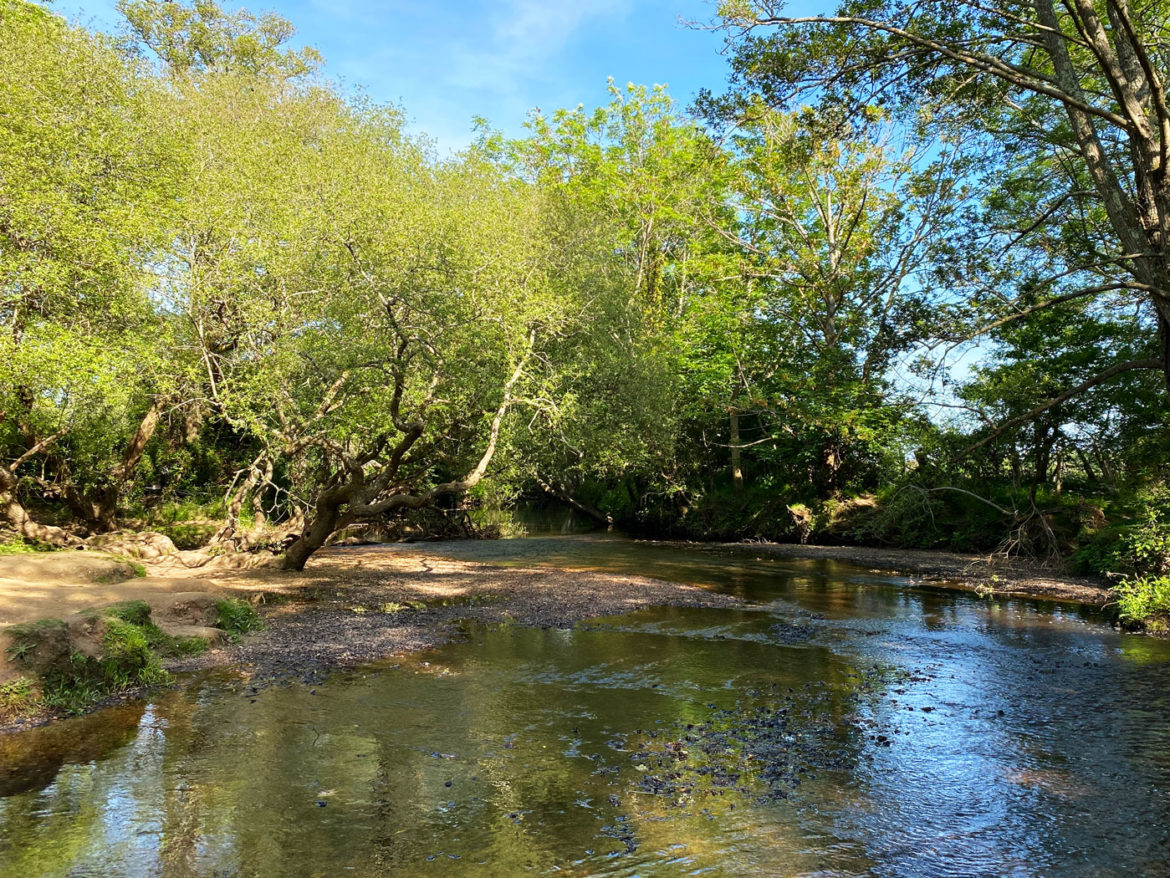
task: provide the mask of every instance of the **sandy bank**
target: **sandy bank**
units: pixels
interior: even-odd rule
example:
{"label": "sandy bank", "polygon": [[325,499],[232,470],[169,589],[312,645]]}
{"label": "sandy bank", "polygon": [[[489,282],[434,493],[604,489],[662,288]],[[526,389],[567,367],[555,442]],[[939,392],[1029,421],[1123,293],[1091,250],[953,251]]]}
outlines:
{"label": "sandy bank", "polygon": [[839,561],[865,567],[876,573],[914,577],[943,586],[967,591],[986,590],[997,595],[1080,603],[1096,607],[1106,606],[1111,600],[1109,585],[1097,579],[1069,576],[1026,561],[989,555],[847,546],[821,546],[786,544],[753,543],[749,544],[720,544],[734,550],[751,552],[763,556]]}

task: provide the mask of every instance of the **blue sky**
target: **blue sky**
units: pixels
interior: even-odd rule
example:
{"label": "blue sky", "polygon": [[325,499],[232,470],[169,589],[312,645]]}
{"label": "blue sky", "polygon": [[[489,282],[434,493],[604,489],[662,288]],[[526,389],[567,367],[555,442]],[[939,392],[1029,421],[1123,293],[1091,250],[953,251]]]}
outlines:
{"label": "blue sky", "polygon": [[[666,83],[677,100],[688,105],[702,86],[721,91],[727,74],[720,33],[686,28],[680,20],[709,21],[714,15],[714,3],[703,0],[460,0],[434,4],[402,0],[280,0],[241,5],[227,0],[225,7],[275,11],[296,25],[298,42],[316,47],[325,57],[328,75],[352,87],[363,87],[375,100],[400,103],[417,129],[432,135],[443,149],[460,148],[470,140],[471,119],[480,114],[508,134],[519,134],[527,111],[537,106],[548,113],[560,107],[592,106],[605,102],[607,76],[624,83]],[[51,7],[68,18],[109,32],[118,28],[115,0],[57,0]]]}

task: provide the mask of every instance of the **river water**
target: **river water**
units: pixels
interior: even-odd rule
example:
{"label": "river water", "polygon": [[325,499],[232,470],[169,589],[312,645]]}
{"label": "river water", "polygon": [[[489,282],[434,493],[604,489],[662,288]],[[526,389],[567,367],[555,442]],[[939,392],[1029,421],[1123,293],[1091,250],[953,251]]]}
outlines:
{"label": "river water", "polygon": [[426,546],[427,551],[505,563],[545,563],[647,574],[731,592],[748,602],[735,610],[661,608],[586,622],[571,630],[468,626],[465,640],[400,662],[257,691],[231,674],[209,675],[159,697],[0,740],[0,876],[406,876],[445,875],[1170,876],[1170,642],[1121,634],[1089,610],[940,590],[837,563],[753,558],[752,554],[653,545],[608,538],[568,537]]}

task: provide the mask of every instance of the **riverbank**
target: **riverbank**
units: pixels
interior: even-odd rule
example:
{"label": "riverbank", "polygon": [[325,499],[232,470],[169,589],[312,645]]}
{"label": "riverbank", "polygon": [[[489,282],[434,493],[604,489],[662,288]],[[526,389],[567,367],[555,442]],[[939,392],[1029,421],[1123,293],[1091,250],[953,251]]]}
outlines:
{"label": "riverbank", "polygon": [[[330,670],[357,666],[438,646],[461,636],[459,624],[468,621],[564,629],[583,619],[626,613],[649,606],[725,607],[739,605],[739,599],[691,585],[664,582],[646,577],[534,567],[506,568],[372,546],[329,549],[319,553],[305,572],[291,572],[268,567],[238,570],[226,565],[196,570],[164,560],[148,567],[148,575],[109,583],[118,562],[104,559],[57,555],[23,558],[27,601],[21,601],[20,589],[10,577],[0,589],[0,619],[9,624],[67,617],[81,609],[130,600],[148,603],[156,613],[165,614],[178,598],[199,594],[248,601],[263,618],[264,630],[233,641],[219,639],[201,653],[163,660],[163,667],[172,674],[230,666],[260,685],[286,679],[316,680]],[[0,732],[13,731],[62,718],[62,712],[41,711],[0,724]],[[92,703],[94,708],[133,698],[144,690],[131,688]],[[61,580],[62,564],[77,573]]]}
{"label": "riverbank", "polygon": [[694,586],[638,576],[543,567],[503,567],[433,555],[424,544],[390,550],[379,546],[337,548],[321,551],[304,571],[297,573],[265,568],[213,573],[218,586],[237,596],[252,598],[266,623],[264,632],[171,664],[171,670],[184,671],[227,665],[244,667],[256,678],[313,677],[328,669],[354,666],[439,645],[459,636],[458,624],[465,620],[549,628],[567,628],[584,619],[626,613],[649,606],[728,607],[739,605],[740,599]]}
{"label": "riverbank", "polygon": [[816,560],[829,560],[862,566],[877,574],[908,577],[943,587],[989,595],[1030,598],[1083,604],[1099,608],[1107,606],[1112,600],[1109,583],[1098,579],[1066,575],[1031,562],[994,555],[981,555],[922,550],[888,549],[853,546],[833,546],[757,543],[727,543],[722,545],[738,551],[752,552],[759,556]]}
{"label": "riverbank", "polygon": [[[127,570],[122,581],[111,582],[111,562],[64,554],[30,557],[12,566],[0,588],[0,624],[62,616],[112,601],[145,600],[164,619],[177,599],[195,592],[248,601],[264,619],[264,630],[235,641],[219,640],[203,653],[167,659],[163,664],[172,674],[230,666],[258,685],[285,679],[317,680],[332,669],[357,666],[438,646],[460,637],[464,621],[564,628],[589,618],[625,613],[651,606],[728,607],[742,603],[738,598],[694,585],[620,573],[575,569],[563,559],[546,554],[543,540],[502,543],[489,541],[337,547],[320,552],[304,572],[288,572],[268,566],[243,570],[228,564],[194,569],[164,558],[148,565],[146,578]],[[1109,601],[1109,590],[1089,580],[1061,576],[1033,565],[972,555],[863,548],[756,544],[651,543],[660,547],[859,566],[875,574],[908,579],[912,584],[1103,606]],[[0,727],[0,731],[27,726],[26,720]],[[55,715],[41,715],[34,723],[55,719]],[[63,578],[62,564],[76,573]],[[130,691],[99,703],[127,697]],[[24,583],[12,577],[23,571]]]}
{"label": "riverbank", "polygon": [[[355,666],[440,645],[458,636],[462,620],[541,627],[568,627],[585,619],[623,613],[650,606],[728,607],[740,604],[739,599],[696,586],[640,576],[540,565],[540,541],[508,541],[516,559],[531,566],[498,566],[500,541],[462,541],[442,544],[405,544],[342,547],[321,551],[304,572],[294,573],[267,568],[209,573],[219,589],[254,601],[268,624],[263,633],[171,665],[173,670],[193,670],[225,665],[241,666],[263,681],[294,676],[311,679],[330,668]],[[1005,559],[942,552],[764,544],[660,544],[765,557],[832,561],[937,587],[1008,597],[1023,597],[1102,607],[1110,601],[1108,588],[1092,580],[1063,576],[1036,565]]]}

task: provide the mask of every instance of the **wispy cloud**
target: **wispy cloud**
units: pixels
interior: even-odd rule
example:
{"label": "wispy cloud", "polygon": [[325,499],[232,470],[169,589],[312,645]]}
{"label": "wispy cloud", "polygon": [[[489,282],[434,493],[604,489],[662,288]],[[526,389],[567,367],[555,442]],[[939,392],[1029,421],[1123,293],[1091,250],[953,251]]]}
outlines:
{"label": "wispy cloud", "polygon": [[[329,75],[366,91],[376,99],[400,102],[417,130],[428,132],[443,150],[463,148],[470,140],[471,118],[481,116],[517,135],[527,112],[537,105],[546,110],[605,100],[605,77],[611,74],[623,81],[718,84],[722,62],[715,53],[717,39],[679,29],[676,16],[703,18],[711,0],[447,0],[429,5],[418,0],[221,0],[230,9],[246,6],[276,11],[297,26],[297,40],[322,50]],[[55,0],[58,11],[107,27],[118,20],[113,0]]]}

